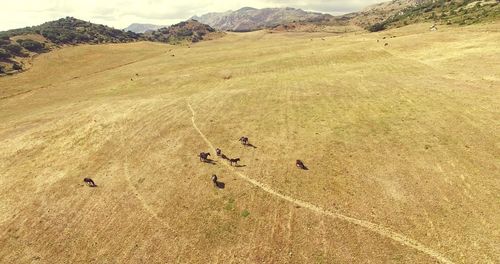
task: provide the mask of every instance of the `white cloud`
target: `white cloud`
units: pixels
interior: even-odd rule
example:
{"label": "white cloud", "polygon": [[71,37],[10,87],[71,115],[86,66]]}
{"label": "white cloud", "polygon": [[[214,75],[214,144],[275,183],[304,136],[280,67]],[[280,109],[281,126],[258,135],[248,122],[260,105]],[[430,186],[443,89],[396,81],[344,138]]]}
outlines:
{"label": "white cloud", "polygon": [[96,23],[104,24],[118,28],[123,28],[134,22],[167,25],[187,19],[194,15],[201,15],[208,12],[217,12],[237,9],[247,6],[259,8],[270,7],[293,7],[302,9],[336,14],[349,12],[361,9],[363,7],[381,0],[353,0],[349,1],[339,0],[236,0],[183,0],[179,1],[169,0],[86,0],[17,0],[3,2],[0,11],[0,30],[4,30],[40,24],[44,22],[57,19],[62,17],[71,16]]}

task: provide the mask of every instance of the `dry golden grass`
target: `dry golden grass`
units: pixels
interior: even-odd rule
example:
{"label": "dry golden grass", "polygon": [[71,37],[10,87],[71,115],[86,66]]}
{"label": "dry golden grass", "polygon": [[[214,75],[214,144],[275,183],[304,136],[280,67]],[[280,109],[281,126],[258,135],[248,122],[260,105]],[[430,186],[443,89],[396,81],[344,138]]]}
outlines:
{"label": "dry golden grass", "polygon": [[[431,263],[436,262],[473,263],[499,263],[499,239],[500,79],[499,23],[461,28],[443,27],[437,32],[428,32],[428,25],[418,25],[376,34],[273,33],[258,32],[227,35],[220,39],[183,47],[148,43],[70,47],[39,56],[30,71],[0,80],[0,263]],[[210,144],[232,157],[240,157],[243,167],[231,168],[215,157],[216,165],[199,163],[197,153],[212,150]],[[224,191],[213,188],[209,176],[215,173],[225,185]],[[245,134],[257,148],[243,147],[237,140]],[[91,177],[99,186],[93,189],[83,185],[83,177]],[[311,170],[299,171],[293,162],[301,158]]]}

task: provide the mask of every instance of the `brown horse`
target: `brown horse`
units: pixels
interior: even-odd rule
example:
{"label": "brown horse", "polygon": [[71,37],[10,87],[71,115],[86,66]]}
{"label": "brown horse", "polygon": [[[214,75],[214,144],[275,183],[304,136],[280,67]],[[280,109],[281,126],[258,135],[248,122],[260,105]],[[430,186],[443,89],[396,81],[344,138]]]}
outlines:
{"label": "brown horse", "polygon": [[90,178],[84,178],[84,179],[83,181],[88,185],[91,187],[97,187],[97,186],[94,181]]}
{"label": "brown horse", "polygon": [[210,153],[206,153],[202,152],[199,154],[200,161],[205,162],[209,161],[208,160],[208,156],[210,156]]}
{"label": "brown horse", "polygon": [[221,156],[222,152],[221,149],[217,148],[216,150],[216,154],[217,156]]}

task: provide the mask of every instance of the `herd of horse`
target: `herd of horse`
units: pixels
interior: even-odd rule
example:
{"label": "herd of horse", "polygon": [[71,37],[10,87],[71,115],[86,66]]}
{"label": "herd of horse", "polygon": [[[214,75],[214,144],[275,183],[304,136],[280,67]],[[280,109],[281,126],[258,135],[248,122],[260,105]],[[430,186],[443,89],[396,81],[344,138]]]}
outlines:
{"label": "herd of horse", "polygon": [[[231,166],[235,165],[236,166],[238,165],[237,164],[240,160],[240,158],[229,158],[224,154],[223,154],[221,149],[220,148],[216,148],[216,155],[221,158],[228,161]],[[199,155],[200,161],[203,162],[212,163],[213,161],[208,158],[211,154],[208,152],[201,152]],[[249,143],[249,141],[248,137],[241,137],[239,140],[243,146],[254,146]],[[296,160],[296,167],[303,170],[308,170],[308,169],[301,160]],[[212,183],[213,183],[216,188],[219,187],[219,184],[217,175],[213,174],[211,178]]]}
{"label": "herd of horse", "polygon": [[[217,148],[216,151],[216,155],[221,158],[228,161],[231,166],[238,166],[238,162],[240,161],[240,158],[229,158],[224,154],[223,154],[221,149]],[[210,153],[206,152],[202,152],[199,154],[199,158],[201,162],[212,163],[213,161],[209,159]],[[252,144],[249,143],[249,138],[244,136],[239,139],[242,145],[247,146],[251,146],[255,148]],[[84,178],[84,183],[91,187],[97,187],[97,186],[94,181],[90,178]],[[297,168],[304,170],[308,169],[301,160],[296,160],[296,164]],[[212,175],[211,180],[216,188],[220,186],[220,184],[218,181],[217,175],[213,174],[215,175]]]}

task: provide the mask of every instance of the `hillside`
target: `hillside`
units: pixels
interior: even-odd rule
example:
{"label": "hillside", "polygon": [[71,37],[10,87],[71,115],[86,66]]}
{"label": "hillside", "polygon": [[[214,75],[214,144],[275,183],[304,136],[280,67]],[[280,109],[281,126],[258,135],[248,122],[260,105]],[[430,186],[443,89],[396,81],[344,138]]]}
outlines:
{"label": "hillside", "polygon": [[154,31],[149,31],[144,34],[120,30],[103,25],[95,24],[71,17],[67,17],[55,21],[47,22],[42,25],[11,30],[0,32],[0,77],[6,73],[15,73],[29,68],[31,64],[31,58],[39,54],[47,52],[59,47],[68,45],[89,44],[118,43],[124,43],[147,40],[147,41],[162,42],[173,44],[181,42],[197,42],[201,40],[212,39],[220,37],[224,34],[215,32],[215,30],[208,26],[195,21],[182,22],[170,27],[158,29]]}
{"label": "hillside", "polygon": [[126,31],[130,31],[136,33],[144,33],[148,31],[152,31],[157,30],[161,28],[164,28],[165,26],[156,25],[152,24],[144,24],[138,23],[134,23],[130,25],[126,28],[122,30]]}
{"label": "hillside", "polygon": [[399,12],[387,18],[371,27],[372,31],[386,28],[399,27],[417,23],[428,22],[432,22],[437,24],[458,25],[470,25],[478,23],[489,22],[495,21],[500,19],[500,6],[499,1],[493,0],[473,1],[475,0],[458,0],[454,1],[424,1],[416,5],[409,6],[403,9]]}
{"label": "hillside", "polygon": [[441,25],[445,24],[450,25],[469,25],[479,23],[496,21],[500,19],[500,6],[499,1],[491,0],[476,1],[472,0],[442,1],[422,0],[394,0],[369,6],[360,11],[339,16],[332,17],[328,20],[305,22],[299,22],[285,23],[278,25],[273,28],[274,31],[333,32],[339,32],[337,33],[363,30],[378,31],[391,28],[426,22]]}
{"label": "hillside", "polygon": [[235,31],[239,32],[250,31],[278,26],[278,25],[293,22],[306,21],[310,22],[327,20],[333,17],[331,15],[312,12],[307,12],[300,9],[290,8],[270,8],[258,9],[249,7],[245,7],[235,11],[229,11],[221,13],[210,13],[200,16],[194,16],[193,19],[197,20],[214,28],[220,30]]}
{"label": "hillside", "polygon": [[195,20],[191,19],[165,28],[161,28],[157,30],[144,33],[144,38],[151,41],[166,42],[166,43],[175,44],[185,42],[198,42],[205,39],[210,39],[217,38],[223,35],[223,33],[218,32],[210,26],[203,24]]}
{"label": "hillside", "polygon": [[38,34],[42,36],[53,43],[62,45],[67,44],[92,43],[94,44],[105,43],[121,43],[134,41],[139,39],[141,35],[131,32],[127,32],[109,27],[108,26],[96,24],[70,17],[68,17],[53,21],[47,22],[38,26],[26,27],[27,28],[16,29],[0,32],[0,36],[7,36],[11,37],[15,36],[31,34]]}
{"label": "hillside", "polygon": [[358,12],[348,14],[341,16],[345,19],[350,21],[351,24],[359,26],[363,28],[367,28],[372,25],[383,21],[399,13],[406,8],[416,6],[427,0],[393,0],[391,1],[383,2],[369,6]]}
{"label": "hillside", "polygon": [[103,25],[95,24],[71,17],[67,17],[54,21],[47,22],[41,25],[11,30],[0,32],[0,73],[22,71],[30,66],[30,58],[38,54],[43,53],[64,45],[90,44],[113,43],[123,43],[141,40],[141,35],[129,31],[126,32]]}
{"label": "hillside", "polygon": [[[243,34],[228,33],[224,38],[191,45],[170,46],[149,42],[73,46],[36,56],[31,71],[0,79],[0,256],[1,264],[134,263],[293,263],[380,263],[399,264],[500,263],[498,243],[499,218],[500,98],[500,22],[461,27],[442,25],[437,32],[428,32],[428,22],[374,33],[362,32],[343,34],[254,31]],[[228,157],[241,159],[237,167],[213,153],[217,147]],[[199,162],[199,152],[211,152],[212,163]],[[238,143],[241,136],[248,136],[253,147]],[[310,170],[299,170],[294,163],[299,158]],[[95,180],[95,189],[84,185],[84,177]],[[387,40],[389,46],[376,42],[384,36],[398,36]],[[219,189],[210,181],[213,174],[218,175]]]}

